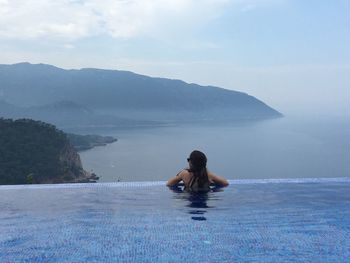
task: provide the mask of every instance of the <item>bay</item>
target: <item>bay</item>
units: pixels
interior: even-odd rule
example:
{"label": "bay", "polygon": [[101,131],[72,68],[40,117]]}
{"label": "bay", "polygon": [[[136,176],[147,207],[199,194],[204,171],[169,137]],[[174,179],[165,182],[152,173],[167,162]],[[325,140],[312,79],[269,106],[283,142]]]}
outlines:
{"label": "bay", "polygon": [[111,129],[98,129],[93,132],[103,135],[111,135],[119,139],[115,143],[85,151],[80,153],[84,168],[89,171],[95,172],[100,178],[100,182],[131,181],[143,181],[166,180],[187,166],[186,159],[192,150],[196,149],[204,152],[208,158],[208,169],[217,174],[230,179],[302,178],[343,177],[350,177],[350,121],[346,119],[304,118],[285,117],[277,119],[255,122],[233,123],[189,124],[176,124],[160,127],[139,127],[115,130]]}

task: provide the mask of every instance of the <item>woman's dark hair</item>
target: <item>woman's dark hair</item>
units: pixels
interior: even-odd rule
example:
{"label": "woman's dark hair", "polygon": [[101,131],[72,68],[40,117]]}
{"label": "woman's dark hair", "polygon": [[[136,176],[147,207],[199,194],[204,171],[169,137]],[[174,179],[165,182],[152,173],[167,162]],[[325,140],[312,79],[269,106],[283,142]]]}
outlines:
{"label": "woman's dark hair", "polygon": [[207,163],[207,159],[204,153],[197,150],[194,150],[190,155],[188,159],[190,162],[190,169],[189,171],[193,173],[193,180],[191,180],[190,184],[190,188],[193,188],[192,187],[196,181],[197,181],[199,189],[204,187],[207,186],[209,187],[209,182],[206,165]]}

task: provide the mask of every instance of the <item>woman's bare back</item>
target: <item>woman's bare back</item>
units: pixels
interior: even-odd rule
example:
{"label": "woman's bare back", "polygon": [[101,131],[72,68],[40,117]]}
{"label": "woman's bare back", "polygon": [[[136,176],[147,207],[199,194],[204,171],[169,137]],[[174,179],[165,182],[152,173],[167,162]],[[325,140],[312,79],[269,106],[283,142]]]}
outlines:
{"label": "woman's bare back", "polygon": [[[189,169],[185,169],[181,171],[176,177],[169,180],[167,185],[170,186],[172,186],[176,184],[182,180],[185,186],[185,188],[188,188],[193,177],[193,173],[188,170]],[[226,186],[228,185],[228,181],[225,179],[212,173],[209,171],[207,171],[209,182],[211,185],[212,183],[221,186]],[[171,183],[172,179],[175,179],[175,181],[178,181],[174,184]]]}

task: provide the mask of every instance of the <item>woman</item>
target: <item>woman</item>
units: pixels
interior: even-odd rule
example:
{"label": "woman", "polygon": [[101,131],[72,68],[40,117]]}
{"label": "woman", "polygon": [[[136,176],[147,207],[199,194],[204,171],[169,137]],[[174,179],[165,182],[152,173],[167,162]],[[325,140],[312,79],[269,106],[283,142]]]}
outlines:
{"label": "woman", "polygon": [[183,181],[185,188],[185,190],[190,191],[210,191],[210,184],[213,183],[218,186],[222,186],[223,187],[229,185],[227,180],[212,173],[208,171],[206,167],[207,161],[205,154],[196,150],[191,153],[189,158],[187,160],[189,164],[189,168],[185,169],[180,172],[174,177],[168,180],[167,185],[171,187],[177,185],[181,181]]}

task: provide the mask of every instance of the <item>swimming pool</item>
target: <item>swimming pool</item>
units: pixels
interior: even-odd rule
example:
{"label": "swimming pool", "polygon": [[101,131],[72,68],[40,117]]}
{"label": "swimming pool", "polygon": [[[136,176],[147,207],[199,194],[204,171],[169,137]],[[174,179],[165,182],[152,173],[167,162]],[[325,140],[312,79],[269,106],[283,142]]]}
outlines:
{"label": "swimming pool", "polygon": [[170,190],[164,186],[164,182],[76,184],[56,185],[0,186],[0,262],[180,262],[349,262],[350,256],[350,178],[328,179],[268,180],[230,181],[231,185],[225,189],[199,196],[184,193],[176,189]]}

